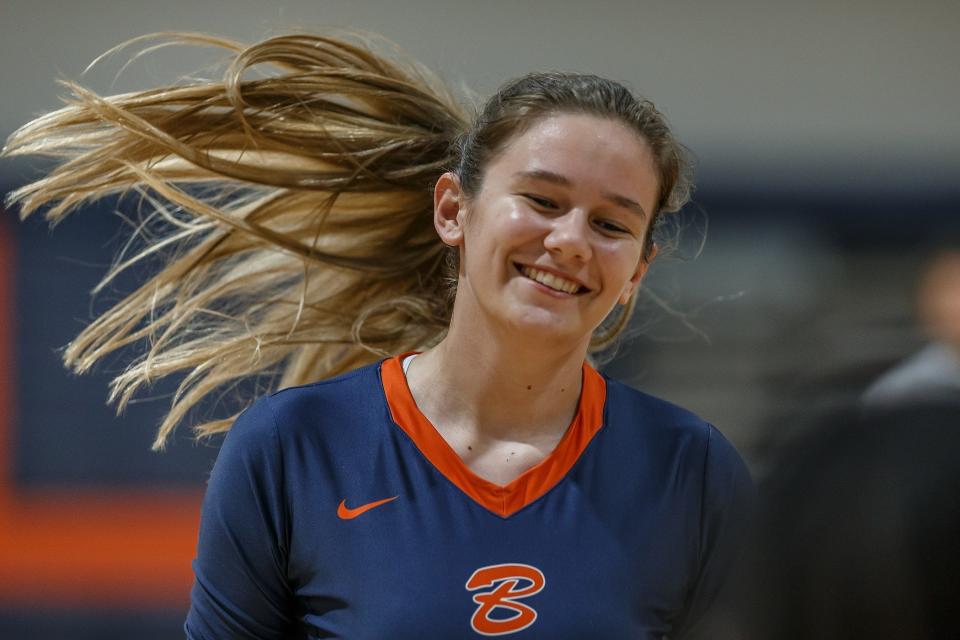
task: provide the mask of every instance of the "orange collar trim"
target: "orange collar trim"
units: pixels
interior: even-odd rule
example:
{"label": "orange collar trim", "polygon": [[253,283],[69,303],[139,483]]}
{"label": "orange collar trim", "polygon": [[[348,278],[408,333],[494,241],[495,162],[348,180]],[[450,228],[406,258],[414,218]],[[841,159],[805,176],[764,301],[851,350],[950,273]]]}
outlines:
{"label": "orange collar trim", "polygon": [[506,485],[498,485],[475,474],[455,452],[418,408],[407,384],[402,365],[403,354],[383,361],[380,368],[381,380],[392,419],[410,438],[418,449],[437,470],[462,491],[480,505],[499,516],[508,517],[539,498],[563,479],[602,426],[606,390],[604,378],[588,364],[583,364],[583,386],[577,413],[561,440],[548,456]]}

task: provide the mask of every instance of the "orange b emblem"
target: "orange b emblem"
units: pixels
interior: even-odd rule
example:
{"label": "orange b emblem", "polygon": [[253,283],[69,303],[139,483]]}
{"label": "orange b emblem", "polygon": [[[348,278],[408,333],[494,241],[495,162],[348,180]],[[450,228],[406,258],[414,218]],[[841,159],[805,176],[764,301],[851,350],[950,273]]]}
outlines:
{"label": "orange b emblem", "polygon": [[[533,566],[522,564],[500,564],[483,567],[475,571],[468,580],[465,586],[468,591],[474,591],[485,588],[489,590],[474,594],[472,600],[479,605],[471,619],[471,627],[479,634],[490,636],[504,635],[521,631],[534,623],[538,613],[531,607],[515,600],[529,597],[538,593],[544,588],[545,578],[542,572]],[[497,608],[513,614],[503,617],[490,617]]]}

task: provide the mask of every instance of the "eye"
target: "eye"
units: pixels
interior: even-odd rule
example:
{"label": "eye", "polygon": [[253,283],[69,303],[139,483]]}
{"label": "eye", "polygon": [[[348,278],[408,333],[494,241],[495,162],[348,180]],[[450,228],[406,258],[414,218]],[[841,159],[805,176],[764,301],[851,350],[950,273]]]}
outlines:
{"label": "eye", "polygon": [[626,233],[630,233],[630,230],[617,223],[603,219],[595,220],[595,225],[599,227],[602,230],[607,232],[621,234]]}
{"label": "eye", "polygon": [[535,194],[522,194],[523,197],[538,207],[546,209],[556,209],[557,205],[551,200]]}

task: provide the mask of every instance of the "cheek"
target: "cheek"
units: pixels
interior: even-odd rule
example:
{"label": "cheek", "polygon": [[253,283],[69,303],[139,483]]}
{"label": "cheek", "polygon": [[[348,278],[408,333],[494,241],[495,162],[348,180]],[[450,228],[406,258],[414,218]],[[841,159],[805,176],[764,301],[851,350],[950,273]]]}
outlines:
{"label": "cheek", "polygon": [[503,203],[497,220],[502,230],[508,234],[521,234],[536,233],[540,231],[545,223],[544,219],[538,214],[532,211],[514,199],[507,199]]}
{"label": "cheek", "polygon": [[484,247],[484,251],[489,254],[494,254],[508,252],[527,243],[543,234],[543,221],[537,216],[519,207],[509,203],[504,203],[497,211],[490,210],[484,211],[482,220],[475,220],[468,232],[468,242],[477,247]]}
{"label": "cheek", "polygon": [[633,276],[640,261],[642,253],[642,245],[638,242],[615,242],[617,243],[602,244],[595,250],[602,259],[607,275],[618,284],[624,284]]}

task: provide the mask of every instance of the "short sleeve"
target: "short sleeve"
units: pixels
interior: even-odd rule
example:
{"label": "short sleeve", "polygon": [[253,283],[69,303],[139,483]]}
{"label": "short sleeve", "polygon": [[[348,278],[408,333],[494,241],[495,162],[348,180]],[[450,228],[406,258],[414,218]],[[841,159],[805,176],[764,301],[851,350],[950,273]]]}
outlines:
{"label": "short sleeve", "polygon": [[187,637],[192,640],[255,639],[281,638],[289,634],[292,618],[293,598],[286,579],[287,523],[283,486],[283,462],[274,420],[267,399],[262,399],[241,415],[228,433],[215,463],[203,502],[197,556],[193,563],[195,578],[191,594],[191,605],[184,627]]}
{"label": "short sleeve", "polygon": [[735,448],[716,428],[708,424],[708,438],[704,464],[703,487],[701,494],[701,525],[699,543],[699,573],[689,593],[684,614],[669,638],[689,638],[707,630],[699,628],[707,619],[707,613],[730,582],[753,524],[757,503],[757,494],[749,472]]}

